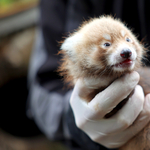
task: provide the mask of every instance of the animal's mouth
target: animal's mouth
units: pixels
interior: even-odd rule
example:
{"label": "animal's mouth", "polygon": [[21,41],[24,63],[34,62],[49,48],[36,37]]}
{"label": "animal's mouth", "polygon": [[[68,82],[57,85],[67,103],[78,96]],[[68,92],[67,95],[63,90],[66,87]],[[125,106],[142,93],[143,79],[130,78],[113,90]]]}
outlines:
{"label": "animal's mouth", "polygon": [[123,61],[112,66],[119,68],[121,67],[122,68],[126,68],[130,67],[133,63],[133,60],[129,59],[127,59]]}

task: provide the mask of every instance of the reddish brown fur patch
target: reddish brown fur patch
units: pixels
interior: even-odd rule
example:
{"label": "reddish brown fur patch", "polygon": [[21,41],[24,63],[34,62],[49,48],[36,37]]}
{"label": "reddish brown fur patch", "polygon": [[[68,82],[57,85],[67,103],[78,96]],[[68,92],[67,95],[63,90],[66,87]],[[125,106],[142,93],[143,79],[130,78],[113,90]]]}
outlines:
{"label": "reddish brown fur patch", "polygon": [[96,95],[100,92],[104,90],[105,88],[106,87],[102,87],[99,89],[95,89],[97,90],[93,89],[94,90],[90,89],[86,88],[85,87],[80,90],[82,91],[79,95],[81,98],[82,99],[86,101],[86,102],[90,102],[95,96]]}
{"label": "reddish brown fur patch", "polygon": [[65,83],[66,83],[70,86],[68,87],[73,87],[74,85],[74,83],[72,81],[74,80],[73,76],[70,75],[69,68],[67,68],[68,64],[69,66],[70,60],[64,51],[59,51],[59,53],[58,54],[63,56],[61,60],[61,63],[57,70],[58,73],[59,71],[60,76],[62,76]]}

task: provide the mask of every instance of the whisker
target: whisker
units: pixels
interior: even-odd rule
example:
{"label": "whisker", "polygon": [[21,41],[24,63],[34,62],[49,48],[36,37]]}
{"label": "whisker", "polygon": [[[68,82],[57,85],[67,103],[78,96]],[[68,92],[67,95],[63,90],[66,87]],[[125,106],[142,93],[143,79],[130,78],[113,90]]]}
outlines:
{"label": "whisker", "polygon": [[104,74],[107,70],[107,67],[105,67],[105,69],[101,72],[100,77],[104,75]]}
{"label": "whisker", "polygon": [[[109,76],[112,74],[113,70],[112,69],[109,70],[111,70],[108,75]],[[111,66],[109,67],[111,68]]]}
{"label": "whisker", "polygon": [[[100,77],[103,75],[104,75],[105,72],[109,70],[113,71],[112,70],[111,68],[110,70],[111,66],[106,66],[104,70],[101,72]],[[110,75],[110,72],[109,73]]]}

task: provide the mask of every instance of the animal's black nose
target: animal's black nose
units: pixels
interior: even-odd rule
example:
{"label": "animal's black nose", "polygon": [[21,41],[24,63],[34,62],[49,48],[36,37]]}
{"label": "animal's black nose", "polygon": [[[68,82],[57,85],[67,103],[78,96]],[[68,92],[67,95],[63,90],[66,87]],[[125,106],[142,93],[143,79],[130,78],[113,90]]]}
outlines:
{"label": "animal's black nose", "polygon": [[131,50],[129,49],[123,49],[120,54],[121,57],[124,58],[129,58],[132,54]]}

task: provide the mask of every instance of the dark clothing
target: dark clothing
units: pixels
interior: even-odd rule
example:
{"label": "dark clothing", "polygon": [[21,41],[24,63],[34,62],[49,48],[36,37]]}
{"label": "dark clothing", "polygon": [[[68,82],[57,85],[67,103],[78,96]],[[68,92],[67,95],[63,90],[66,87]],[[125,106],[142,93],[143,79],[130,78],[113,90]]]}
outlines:
{"label": "dark clothing", "polygon": [[150,41],[150,21],[149,17],[150,11],[149,7],[150,5],[150,1],[146,0],[127,0],[42,0],[40,4],[40,10],[41,14],[40,23],[40,31],[36,46],[32,56],[30,69],[29,74],[29,81],[30,93],[29,100],[30,110],[36,122],[41,130],[46,134],[48,138],[53,139],[67,139],[71,141],[76,144],[76,149],[89,150],[99,150],[108,149],[97,144],[90,140],[88,136],[76,127],[72,111],[69,105],[69,98],[71,94],[71,91],[63,90],[63,84],[61,79],[56,71],[59,64],[60,56],[56,55],[59,49],[58,42],[61,41],[63,36],[67,36],[66,32],[71,32],[75,29],[80,25],[82,21],[86,20],[91,17],[98,17],[104,14],[110,14],[128,23],[128,27],[134,28],[134,33],[138,34],[140,40],[146,37],[146,41]]}

